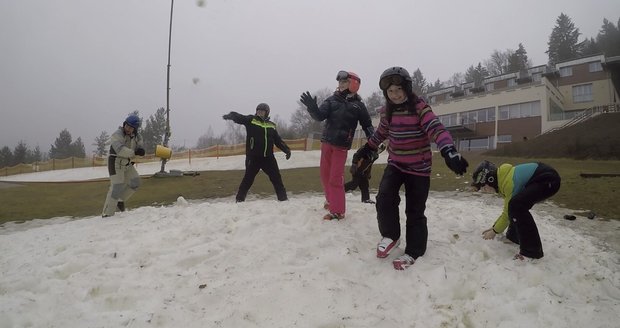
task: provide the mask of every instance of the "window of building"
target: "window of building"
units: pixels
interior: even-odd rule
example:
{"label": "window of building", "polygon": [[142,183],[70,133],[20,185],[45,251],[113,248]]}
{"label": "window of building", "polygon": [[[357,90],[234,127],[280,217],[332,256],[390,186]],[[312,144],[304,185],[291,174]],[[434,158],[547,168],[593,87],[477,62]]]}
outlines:
{"label": "window of building", "polygon": [[509,107],[507,106],[500,106],[499,111],[499,120],[505,120],[509,119]]}
{"label": "window of building", "polygon": [[497,139],[497,143],[510,143],[512,140],[512,135],[499,135]]}
{"label": "window of building", "polygon": [[490,143],[493,137],[492,136],[490,137],[474,139],[461,139],[459,142],[459,150],[464,151],[477,150],[490,149]]}
{"label": "window of building", "polygon": [[446,127],[457,126],[458,124],[457,115],[455,112],[454,114],[444,115],[439,116],[439,119],[442,124]]}
{"label": "window of building", "polygon": [[559,71],[561,77],[566,77],[571,76],[573,75],[572,71],[572,67],[561,67]]}
{"label": "window of building", "polygon": [[533,73],[532,76],[533,81],[541,81],[542,77],[542,73]]}
{"label": "window of building", "polygon": [[520,106],[520,117],[528,117],[532,116],[532,103],[525,103]]}
{"label": "window of building", "polygon": [[521,116],[521,108],[520,104],[514,104],[509,106],[509,115],[510,119],[520,118]]}
{"label": "window of building", "polygon": [[593,62],[589,63],[589,72],[598,72],[603,70],[601,62]]}
{"label": "window of building", "polygon": [[[520,103],[501,106],[499,108],[499,119],[502,120],[513,119],[525,117],[541,116],[540,101],[534,101],[532,102]],[[493,115],[493,121],[494,119],[494,113]]]}
{"label": "window of building", "polygon": [[491,108],[487,108],[478,110],[478,122],[491,122],[495,121],[495,108],[493,107],[489,107]]}
{"label": "window of building", "polygon": [[475,111],[469,111],[471,112],[462,113],[462,116],[463,124],[468,124],[478,122],[477,116],[477,112]]}
{"label": "window of building", "polygon": [[507,83],[508,87],[512,87],[517,86],[517,83],[515,78],[510,78],[512,79],[508,79]]}
{"label": "window of building", "polygon": [[494,83],[487,83],[489,84],[485,84],[485,89],[488,93],[488,91],[493,91],[494,89]]}
{"label": "window of building", "polygon": [[537,117],[535,116],[541,116],[541,105],[540,101],[533,101],[535,102],[531,102],[532,108],[531,116]]}
{"label": "window of building", "polygon": [[478,139],[471,139],[469,144],[470,150],[481,149],[489,149],[489,139],[487,138],[482,138]]}
{"label": "window of building", "polygon": [[576,103],[590,102],[593,101],[592,84],[586,84],[582,85],[579,85],[573,86],[573,102]]}
{"label": "window of building", "polygon": [[430,102],[430,104],[432,104],[436,103],[436,96],[431,96],[429,100]]}

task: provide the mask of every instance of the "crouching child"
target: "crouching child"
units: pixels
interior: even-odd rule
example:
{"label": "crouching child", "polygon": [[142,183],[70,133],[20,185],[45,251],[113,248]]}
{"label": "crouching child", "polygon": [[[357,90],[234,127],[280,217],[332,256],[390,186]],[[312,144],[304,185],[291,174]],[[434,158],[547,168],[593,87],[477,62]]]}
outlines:
{"label": "crouching child", "polygon": [[504,206],[501,214],[494,223],[492,227],[482,232],[483,239],[490,240],[507,229],[506,238],[520,246],[520,251],[513,258],[517,260],[528,258],[538,259],[544,256],[541,240],[536,224],[530,212],[533,205],[551,197],[557,193],[560,187],[561,179],[557,171],[548,165],[541,163],[527,163],[514,166],[506,163],[502,164],[497,168],[494,163],[485,160],[479,164],[473,173],[473,185],[478,191],[497,193],[504,197]]}

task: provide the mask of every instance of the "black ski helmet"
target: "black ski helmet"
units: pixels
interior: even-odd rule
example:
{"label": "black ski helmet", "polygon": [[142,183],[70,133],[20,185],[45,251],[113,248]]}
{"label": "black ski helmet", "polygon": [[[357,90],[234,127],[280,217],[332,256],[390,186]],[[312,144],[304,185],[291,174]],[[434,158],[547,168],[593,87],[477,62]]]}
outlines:
{"label": "black ski helmet", "polygon": [[485,160],[479,164],[475,170],[472,175],[473,181],[472,185],[478,190],[485,185],[488,185],[494,188],[497,193],[498,189],[497,172],[497,168],[495,164],[489,161]]}
{"label": "black ski helmet", "polygon": [[136,115],[132,115],[134,114],[130,115],[125,119],[125,120],[123,124],[126,124],[132,127],[136,130],[138,130],[141,125],[141,121],[139,117]]}
{"label": "black ski helmet", "polygon": [[270,112],[270,108],[268,104],[264,103],[257,104],[256,111],[262,110],[267,112],[266,113],[265,117],[269,117]]}
{"label": "black ski helmet", "polygon": [[386,99],[388,99],[387,94],[387,90],[390,85],[398,85],[402,86],[405,92],[408,97],[413,98],[414,95],[412,90],[413,88],[412,82],[413,84],[412,78],[409,74],[407,70],[401,67],[392,67],[387,69],[381,74],[379,84],[380,88],[383,92]]}

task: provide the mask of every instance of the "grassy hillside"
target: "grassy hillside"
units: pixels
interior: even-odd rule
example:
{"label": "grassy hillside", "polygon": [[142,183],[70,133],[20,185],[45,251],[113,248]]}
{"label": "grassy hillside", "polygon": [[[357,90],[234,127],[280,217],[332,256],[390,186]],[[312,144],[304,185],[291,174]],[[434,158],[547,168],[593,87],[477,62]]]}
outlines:
{"label": "grassy hillside", "polygon": [[[620,188],[620,177],[583,178],[580,173],[620,173],[620,131],[620,114],[604,114],[578,125],[570,127],[527,141],[513,144],[496,151],[463,153],[471,165],[465,177],[457,177],[447,169],[442,158],[436,154],[431,181],[431,190],[468,192],[472,171],[481,160],[487,159],[499,164],[505,162],[516,164],[532,161],[542,161],[555,167],[562,177],[562,188],[551,200],[560,206],[574,210],[576,214],[585,215],[591,211],[606,219],[620,219],[620,205],[616,195]],[[13,186],[4,183],[5,188],[0,188],[0,222],[50,218],[59,216],[78,217],[100,215],[109,183],[105,180],[92,182],[48,183],[20,183]],[[128,208],[143,206],[164,206],[173,204],[180,195],[189,200],[197,200],[230,197],[232,201],[244,171],[206,171],[195,177],[186,176],[175,178],[145,178],[141,188],[127,204]],[[300,168],[282,171],[283,180],[290,195],[322,191],[318,168]],[[275,199],[273,188],[265,174],[259,173],[248,197],[255,197]],[[374,165],[372,173],[371,188],[377,189],[385,165]]]}
{"label": "grassy hillside", "polygon": [[594,117],[584,122],[545,134],[527,141],[508,144],[496,150],[488,151],[485,155],[496,156],[504,156],[528,158],[532,157],[545,158],[559,158],[607,160],[620,160],[620,113],[606,113]]}

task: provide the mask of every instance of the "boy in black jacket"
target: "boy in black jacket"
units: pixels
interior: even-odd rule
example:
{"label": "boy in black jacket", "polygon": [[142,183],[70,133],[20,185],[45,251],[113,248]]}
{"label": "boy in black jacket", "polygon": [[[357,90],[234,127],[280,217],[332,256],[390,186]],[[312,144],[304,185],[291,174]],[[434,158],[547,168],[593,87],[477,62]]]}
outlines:
{"label": "boy in black jacket", "polygon": [[277,162],[273,152],[274,145],[284,152],[287,160],[291,157],[291,152],[289,148],[279,135],[276,129],[276,124],[269,120],[270,107],[265,103],[261,103],[257,106],[255,115],[243,115],[233,111],[222,116],[226,120],[231,120],[246,127],[246,149],[245,174],[239,187],[236,197],[236,202],[243,202],[258,173],[261,169],[267,174],[274,187],[277,197],[279,201],[284,201],[288,199],[282,180]]}
{"label": "boy in black jacket", "polygon": [[356,152],[353,157],[350,172],[352,176],[352,180],[344,184],[345,192],[355,190],[359,186],[361,193],[361,201],[364,203],[374,204],[375,202],[370,199],[369,188],[369,181],[371,178],[372,164],[378,159],[378,155],[385,150],[386,146],[383,143],[379,145],[377,152],[371,152],[371,157],[365,157]]}

